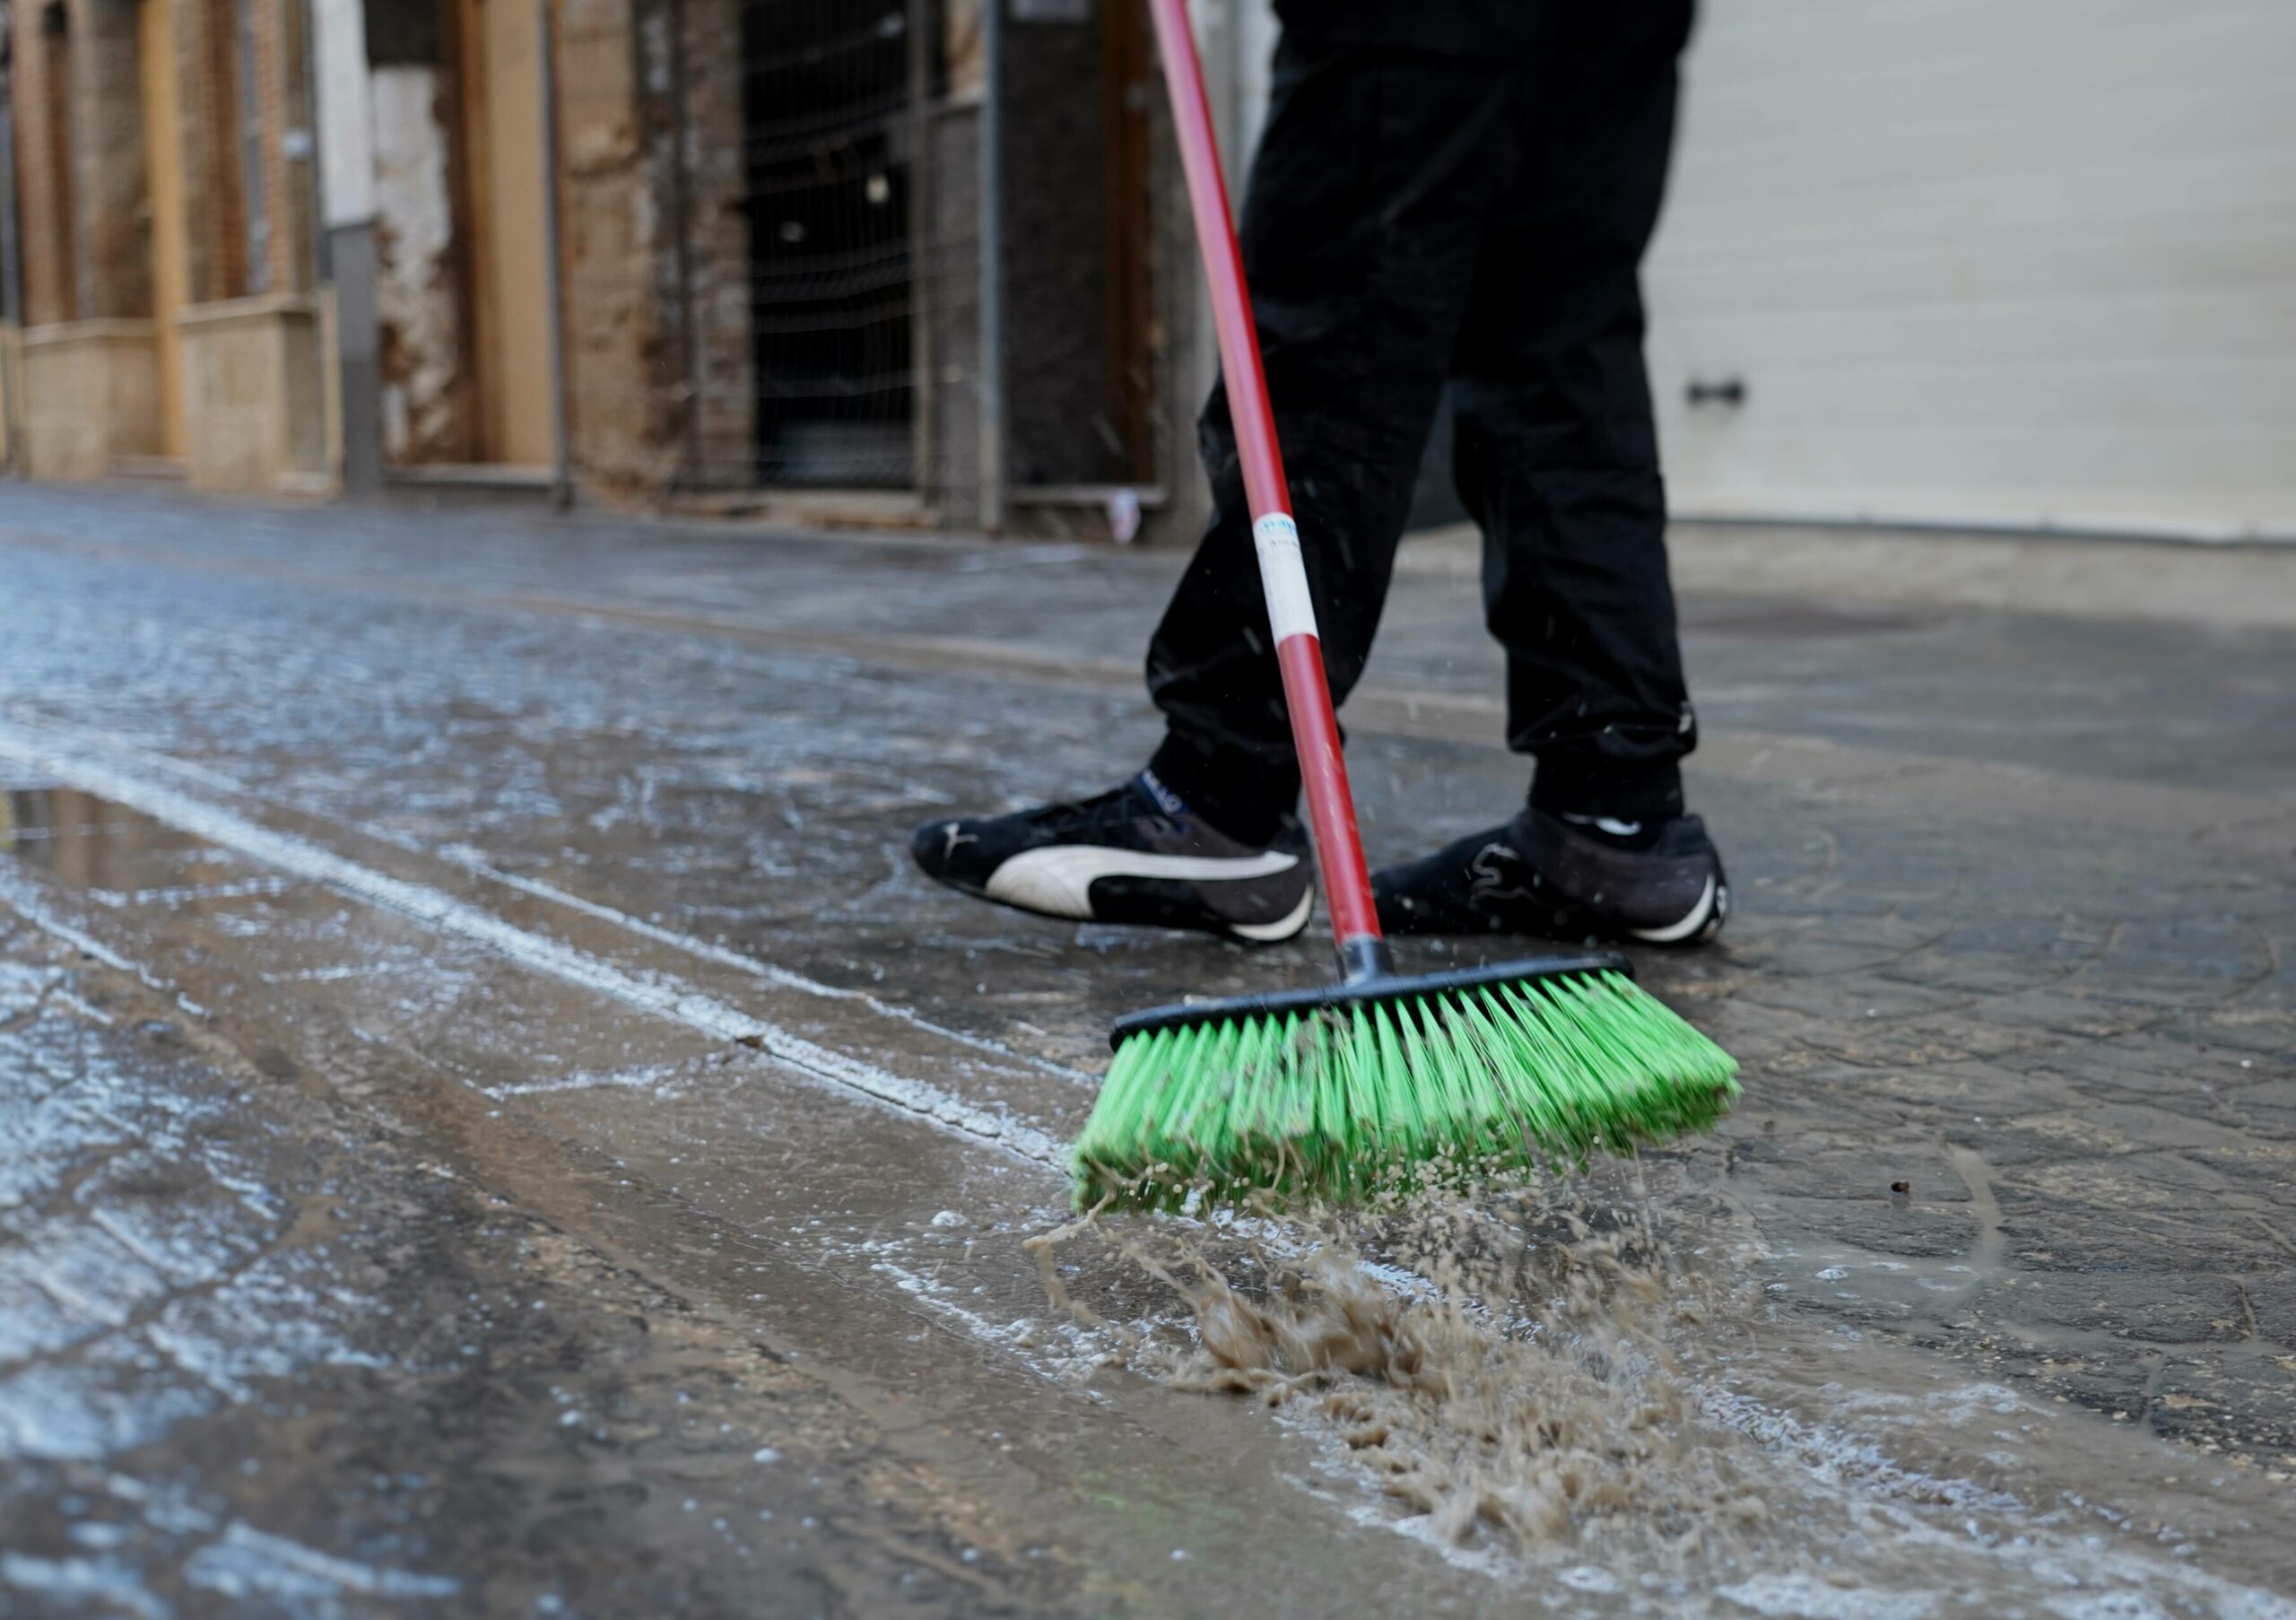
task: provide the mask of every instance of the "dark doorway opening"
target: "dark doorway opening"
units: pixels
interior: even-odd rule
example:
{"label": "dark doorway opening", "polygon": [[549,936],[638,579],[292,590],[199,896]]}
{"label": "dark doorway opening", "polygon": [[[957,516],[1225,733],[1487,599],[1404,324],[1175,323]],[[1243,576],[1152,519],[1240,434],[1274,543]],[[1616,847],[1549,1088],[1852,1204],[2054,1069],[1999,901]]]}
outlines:
{"label": "dark doorway opening", "polygon": [[756,476],[761,484],[902,487],[916,481],[913,423],[918,396],[911,327],[915,257],[910,232],[909,0],[745,0],[742,12],[745,206],[750,244],[750,300],[756,395]]}

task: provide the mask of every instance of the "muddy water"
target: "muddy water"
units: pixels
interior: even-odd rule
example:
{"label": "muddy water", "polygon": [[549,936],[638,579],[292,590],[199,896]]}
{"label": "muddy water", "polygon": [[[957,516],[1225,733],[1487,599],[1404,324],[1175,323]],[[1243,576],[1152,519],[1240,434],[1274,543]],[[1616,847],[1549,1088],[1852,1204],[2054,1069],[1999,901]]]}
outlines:
{"label": "muddy water", "polygon": [[1083,1220],[1037,1241],[1053,1304],[1089,1328],[1109,1356],[1178,1389],[1269,1407],[1315,1446],[1320,1480],[1363,1523],[1394,1529],[1572,1613],[1873,1616],[1968,1615],[2296,1616],[2296,1557],[2281,1538],[2292,1502],[2280,1483],[2147,1440],[1851,1331],[1817,1333],[1775,1304],[1772,1263],[1739,1211],[1686,1191],[1663,1166],[1605,1168],[1587,1183],[1552,1183],[1379,1217]]}

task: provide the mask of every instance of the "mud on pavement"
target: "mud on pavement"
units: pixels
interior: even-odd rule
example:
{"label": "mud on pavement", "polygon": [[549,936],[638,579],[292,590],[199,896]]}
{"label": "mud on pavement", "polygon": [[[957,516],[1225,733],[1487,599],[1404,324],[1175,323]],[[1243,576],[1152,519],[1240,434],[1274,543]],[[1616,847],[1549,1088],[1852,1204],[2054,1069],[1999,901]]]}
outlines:
{"label": "mud on pavement", "polygon": [[[2289,648],[2281,631],[1692,598],[1685,620],[1710,731],[1692,789],[1726,843],[1742,908],[1719,951],[1644,962],[1645,980],[1741,1057],[1750,1093],[1721,1133],[1629,1166],[1380,1222],[1106,1223],[1070,1231],[1059,1165],[1121,1010],[1313,973],[1309,958],[1013,919],[931,892],[901,856],[910,822],[1100,779],[1149,742],[1129,661],[1170,561],[1057,550],[228,509],[138,497],[33,493],[0,518],[0,1607],[32,1614],[1519,1613],[2285,1615],[2296,1576],[2280,1525],[2296,1467],[2296,1015],[2292,1015]],[[1521,789],[1496,748],[1489,660],[1460,645],[1472,583],[1407,570],[1350,750],[1373,835],[1407,844],[1465,830]]]}
{"label": "mud on pavement", "polygon": [[245,1058],[168,996],[13,920],[0,989],[0,1058],[16,1145],[4,1197],[9,1340],[0,1369],[0,1439],[11,1459],[0,1494],[0,1573],[14,1612],[361,1612],[406,1607],[491,1613],[1051,1613],[1074,1576],[996,1504],[889,1446],[873,1422],[753,1329],[672,1293],[483,1187],[465,1163],[396,1124],[342,1107],[278,1048]]}

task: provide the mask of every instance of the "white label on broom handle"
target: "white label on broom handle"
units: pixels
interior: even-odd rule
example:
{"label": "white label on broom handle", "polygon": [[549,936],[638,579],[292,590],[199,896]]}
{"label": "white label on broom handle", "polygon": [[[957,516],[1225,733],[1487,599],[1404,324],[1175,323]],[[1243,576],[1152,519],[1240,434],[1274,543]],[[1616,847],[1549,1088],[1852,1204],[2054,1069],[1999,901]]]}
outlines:
{"label": "white label on broom handle", "polygon": [[1299,634],[1318,635],[1317,625],[1296,525],[1289,515],[1274,513],[1258,518],[1252,527],[1271,627],[1278,643]]}

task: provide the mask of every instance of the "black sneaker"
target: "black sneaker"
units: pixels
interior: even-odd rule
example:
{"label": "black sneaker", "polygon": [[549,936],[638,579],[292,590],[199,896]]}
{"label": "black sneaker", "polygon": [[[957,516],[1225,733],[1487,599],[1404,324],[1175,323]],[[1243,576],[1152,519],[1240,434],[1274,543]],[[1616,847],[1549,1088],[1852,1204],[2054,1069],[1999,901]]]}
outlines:
{"label": "black sneaker", "polygon": [[1561,817],[1527,807],[1509,823],[1463,839],[1417,862],[1385,868],[1372,876],[1380,925],[1390,935],[1535,934],[1563,940],[1607,939],[1685,945],[1706,943],[1718,934],[1728,911],[1728,886],[1718,856],[1697,814],[1680,815],[1654,829],[1604,818]]}
{"label": "black sneaker", "polygon": [[1201,930],[1257,944],[1289,940],[1307,926],[1313,905],[1313,885],[1304,834],[1290,823],[1268,849],[1239,843],[1204,822],[1148,771],[1126,785],[1077,804],[1057,803],[1000,816],[935,822],[918,828],[911,840],[915,859],[930,877],[966,893],[1048,917]]}

